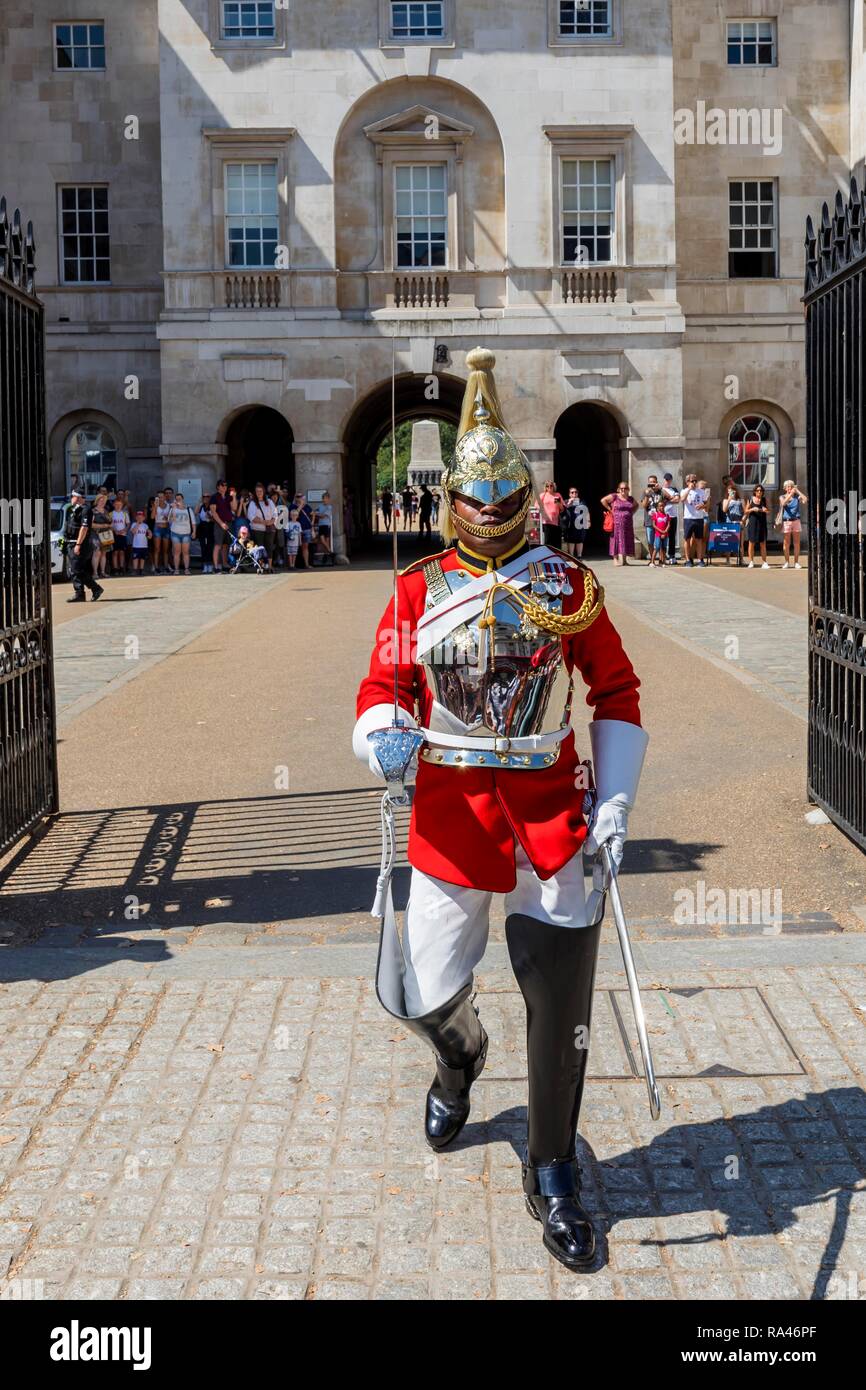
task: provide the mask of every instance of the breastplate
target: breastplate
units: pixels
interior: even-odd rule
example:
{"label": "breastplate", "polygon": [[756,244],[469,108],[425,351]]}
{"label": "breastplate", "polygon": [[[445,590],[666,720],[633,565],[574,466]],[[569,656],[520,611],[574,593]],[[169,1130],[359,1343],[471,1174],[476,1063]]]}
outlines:
{"label": "breastplate", "polygon": [[[491,605],[495,626],[481,630],[476,620],[455,626],[447,638],[420,658],[432,695],[445,711],[465,726],[469,737],[495,735],[511,738],[555,732],[569,723],[572,683],[563,659],[561,638],[540,631],[527,622],[518,603],[500,590]],[[428,576],[428,609],[473,578],[463,570],[444,572],[437,566]],[[532,596],[553,612],[561,612],[562,601],[558,593]],[[552,580],[549,588],[558,588]]]}

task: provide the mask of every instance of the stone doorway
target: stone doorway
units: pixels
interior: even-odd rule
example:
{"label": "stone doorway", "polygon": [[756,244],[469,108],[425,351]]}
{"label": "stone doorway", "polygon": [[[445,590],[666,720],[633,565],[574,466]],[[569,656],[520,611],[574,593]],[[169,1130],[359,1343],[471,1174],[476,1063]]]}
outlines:
{"label": "stone doorway", "polygon": [[288,483],[290,494],[295,489],[295,473],[293,449],[294,435],[288,422],[277,410],[263,406],[252,406],[236,416],[229,426],[225,438],[227,451],[225,476],[228,482],[239,490],[253,490],[257,482],[282,484]]}
{"label": "stone doorway", "polygon": [[603,510],[600,503],[601,497],[615,490],[617,483],[628,476],[623,459],[621,439],[624,432],[612,411],[600,403],[584,402],[572,405],[559,417],[555,429],[556,448],[554,462],[554,478],[557,489],[567,498],[570,487],[577,487],[582,499],[589,508],[592,524],[583,555],[607,554],[609,540],[602,529]]}

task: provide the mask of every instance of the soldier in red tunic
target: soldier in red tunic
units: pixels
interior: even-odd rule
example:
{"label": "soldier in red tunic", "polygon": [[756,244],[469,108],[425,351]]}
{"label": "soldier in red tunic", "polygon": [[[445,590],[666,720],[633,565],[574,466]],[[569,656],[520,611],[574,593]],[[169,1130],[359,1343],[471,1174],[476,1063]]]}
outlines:
{"label": "soldier in red tunic", "polygon": [[[380,624],[368,675],[359,686],[354,751],[381,777],[396,743],[412,736],[418,760],[409,842],[411,886],[402,939],[400,1001],[380,986],[382,1002],[433,1048],[436,1072],[426,1100],[425,1135],[435,1150],[453,1142],[469,1115],[471,1086],[485,1065],[488,1038],[470,999],[474,971],[486,947],[491,895],[504,893],[508,951],[526,1006],[529,1086],[527,1151],[522,1176],[528,1211],[542,1223],[544,1244],[567,1268],[583,1269],[595,1256],[595,1231],[581,1202],[575,1140],[587,1062],[593,986],[600,929],[584,895],[584,863],[606,846],[618,867],[648,739],[640,724],[637,679],[603,604],[603,593],[590,569],[559,551],[525,542],[525,520],[533,493],[528,463],[504,425],[492,375],[493,354],[480,348],[467,356],[470,373],[455,453],[443,477],[443,537],[457,544],[404,570]],[[569,725],[573,686],[578,674],[587,685],[595,790],[589,826],[584,817],[587,778]]]}

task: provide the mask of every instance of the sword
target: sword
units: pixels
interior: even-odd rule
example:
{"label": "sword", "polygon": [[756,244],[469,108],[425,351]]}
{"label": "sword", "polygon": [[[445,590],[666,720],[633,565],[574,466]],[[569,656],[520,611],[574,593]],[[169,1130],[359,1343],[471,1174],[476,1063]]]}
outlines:
{"label": "sword", "polygon": [[[607,844],[601,846],[599,856],[606,880],[605,888],[593,891],[586,903],[593,908],[587,914],[593,925],[603,917],[605,895],[609,893],[626,974],[631,1003],[638,1037],[648,1095],[650,1112],[654,1120],[660,1118],[661,1102],[656,1079],[635,963],[615,865]],[[588,823],[596,802],[596,791],[590,782],[585,794],[583,807]],[[591,777],[591,766],[586,762],[582,765],[587,768],[587,776]]]}
{"label": "sword", "polygon": [[609,878],[607,890],[610,896],[626,974],[643,1064],[651,1115],[654,1120],[659,1118],[661,1111],[660,1095],[656,1081],[651,1050],[647,1032],[636,969],[615,866],[608,845],[602,845],[600,852],[602,864]]}

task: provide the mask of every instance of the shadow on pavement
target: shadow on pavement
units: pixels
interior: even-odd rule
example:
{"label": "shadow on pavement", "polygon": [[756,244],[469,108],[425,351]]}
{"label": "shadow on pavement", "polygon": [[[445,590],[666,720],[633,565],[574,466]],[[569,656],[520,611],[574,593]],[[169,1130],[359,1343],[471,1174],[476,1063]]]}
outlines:
{"label": "shadow on pavement", "polygon": [[[64,946],[105,933],[135,938],[135,932],[167,931],[173,936],[211,925],[261,927],[310,922],[311,930],[335,932],[324,919],[358,914],[367,939],[374,939],[374,924],[369,917],[380,859],[380,791],[375,788],[87,811],[59,815],[9,859],[0,882],[0,927],[22,944],[61,935]],[[699,868],[716,847],[710,844],[675,844],[665,839],[630,842],[622,872],[642,874]],[[398,908],[405,906],[409,874],[405,867],[397,871],[394,890]],[[408,816],[403,812],[398,819],[400,858],[404,861]]]}
{"label": "shadow on pavement", "polygon": [[[797,1238],[823,1241],[823,1251],[816,1263],[810,1300],[851,1296],[845,1289],[835,1290],[839,1256],[848,1229],[854,1192],[866,1181],[866,1094],[858,1087],[843,1087],[806,1095],[725,1118],[673,1125],[647,1143],[599,1162],[588,1143],[578,1138],[583,1194],[588,1210],[596,1217],[601,1246],[618,1221],[659,1218],[681,1227],[684,1233],[659,1240],[634,1237],[640,1245],[667,1248],[698,1247],[731,1239],[750,1240],[799,1229]],[[521,1161],[525,1142],[526,1110],[521,1106],[500,1112],[488,1123],[469,1123],[454,1149],[501,1140],[509,1141]],[[810,1220],[808,1210],[833,1203],[831,1221]],[[705,1266],[699,1258],[677,1261],[681,1273],[696,1273]],[[607,1250],[600,1247],[597,1270],[607,1263]],[[718,1263],[705,1265],[707,1274],[723,1272]],[[741,1275],[749,1271],[744,1258],[736,1266]],[[766,1269],[765,1257],[755,1267]]]}

